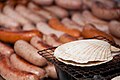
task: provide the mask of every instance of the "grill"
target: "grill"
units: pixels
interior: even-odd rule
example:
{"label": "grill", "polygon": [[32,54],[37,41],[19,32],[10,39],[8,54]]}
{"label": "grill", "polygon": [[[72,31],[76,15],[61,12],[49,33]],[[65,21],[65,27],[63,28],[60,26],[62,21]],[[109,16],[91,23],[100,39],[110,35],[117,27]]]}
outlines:
{"label": "grill", "polygon": [[47,59],[47,60],[51,62],[55,65],[59,79],[62,80],[109,80],[116,76],[119,76],[120,74],[120,55],[116,55],[112,61],[111,59],[111,61],[100,65],[89,67],[79,67],[75,66],[67,65],[63,63],[58,61],[53,55],[53,53],[56,47],[51,47],[53,48],[49,48],[38,52],[38,54],[42,56]]}

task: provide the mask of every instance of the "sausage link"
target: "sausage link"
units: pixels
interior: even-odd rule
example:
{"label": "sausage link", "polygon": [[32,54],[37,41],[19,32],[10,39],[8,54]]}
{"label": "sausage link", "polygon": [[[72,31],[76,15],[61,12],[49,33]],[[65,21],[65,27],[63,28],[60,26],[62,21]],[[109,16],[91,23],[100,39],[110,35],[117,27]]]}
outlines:
{"label": "sausage link", "polygon": [[44,78],[46,74],[45,70],[43,70],[43,69],[36,66],[32,65],[21,58],[17,55],[16,54],[12,54],[10,57],[10,61],[13,67],[14,65],[14,68],[19,69],[19,70],[29,72],[37,75],[38,76],[40,77],[38,78]]}
{"label": "sausage link", "polygon": [[47,61],[44,57],[40,56],[37,52],[38,52],[38,50],[28,43],[26,41],[22,40],[20,40],[16,41],[16,43],[14,45],[14,49],[16,53],[17,54],[23,58],[24,59],[33,64],[37,66],[45,66],[47,62]]}
{"label": "sausage link", "polygon": [[[19,31],[14,32],[10,31],[0,30],[0,40],[8,43],[15,43],[16,41],[21,39],[29,42],[30,40],[33,36],[37,36],[42,37],[42,33],[38,32],[40,31],[34,30],[27,31],[23,31],[19,32],[21,31],[17,32]],[[9,39],[8,40],[8,38],[9,38]]]}

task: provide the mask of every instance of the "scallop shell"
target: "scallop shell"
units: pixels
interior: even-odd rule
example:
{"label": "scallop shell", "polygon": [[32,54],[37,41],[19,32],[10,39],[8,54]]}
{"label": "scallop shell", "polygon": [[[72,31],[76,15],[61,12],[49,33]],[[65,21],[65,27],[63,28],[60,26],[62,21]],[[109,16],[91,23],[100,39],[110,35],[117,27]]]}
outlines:
{"label": "scallop shell", "polygon": [[[55,49],[54,55],[58,60],[63,62],[67,64],[75,65],[79,66],[83,65],[84,66],[86,65],[87,66],[100,64],[106,62],[107,62],[113,59],[113,57],[110,50],[111,45],[108,43],[104,41],[95,39],[88,39],[86,40],[80,40],[67,43],[60,46]],[[97,63],[90,63],[88,62],[93,62],[93,61]]]}
{"label": "scallop shell", "polygon": [[88,63],[83,64],[85,63],[80,64],[82,63],[78,63],[71,61],[63,60],[58,58],[58,60],[66,64],[76,66],[86,67],[99,65],[110,61],[112,59],[110,59],[106,61],[101,61]]}
{"label": "scallop shell", "polygon": [[111,46],[111,51],[114,52],[120,52],[120,48],[114,47],[115,46]]}
{"label": "scallop shell", "polygon": [[111,79],[112,80],[120,80],[120,76],[117,76]]}

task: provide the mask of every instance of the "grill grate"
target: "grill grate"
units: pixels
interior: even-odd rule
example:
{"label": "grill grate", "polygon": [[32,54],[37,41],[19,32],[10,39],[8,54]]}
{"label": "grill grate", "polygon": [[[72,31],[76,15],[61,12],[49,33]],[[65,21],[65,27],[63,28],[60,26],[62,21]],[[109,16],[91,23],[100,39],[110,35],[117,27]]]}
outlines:
{"label": "grill grate", "polygon": [[75,66],[67,65],[63,63],[58,61],[53,55],[53,53],[56,47],[51,47],[53,48],[49,48],[38,52],[38,54],[44,57],[49,61],[53,63],[56,67],[59,67],[59,69],[65,72],[69,75],[75,79],[73,80],[87,80],[85,79],[90,80],[109,80],[114,77],[117,76],[119,76],[120,74],[120,55],[115,56],[113,60],[109,62],[99,65],[90,67],[79,67]]}

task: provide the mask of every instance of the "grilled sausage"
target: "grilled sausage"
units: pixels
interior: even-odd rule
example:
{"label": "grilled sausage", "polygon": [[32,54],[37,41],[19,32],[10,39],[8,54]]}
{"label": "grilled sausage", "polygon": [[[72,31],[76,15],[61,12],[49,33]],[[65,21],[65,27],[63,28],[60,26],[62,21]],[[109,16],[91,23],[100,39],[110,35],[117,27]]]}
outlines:
{"label": "grilled sausage", "polygon": [[114,42],[114,41],[111,35],[108,34],[97,29],[96,29],[94,25],[88,24],[86,25],[85,25],[82,32],[82,36],[85,38],[92,38],[98,36],[104,37],[108,39],[109,39],[109,40]]}
{"label": "grilled sausage", "polygon": [[23,58],[24,59],[33,64],[37,66],[45,66],[47,62],[47,61],[44,57],[40,56],[37,52],[38,52],[38,50],[28,43],[26,41],[22,40],[20,40],[16,41],[16,43],[14,45],[14,49],[16,53],[17,54]]}
{"label": "grilled sausage", "polygon": [[[21,39],[29,42],[32,37],[34,36],[38,36],[42,37],[42,35],[39,31],[35,30],[25,31],[18,31],[20,32],[16,31],[17,32],[10,31],[0,30],[0,40],[8,43],[15,43],[16,41]],[[9,38],[9,39],[8,40],[8,38]]]}
{"label": "grilled sausage", "polygon": [[62,24],[59,20],[60,19],[55,18],[51,18],[53,19],[50,19],[48,23],[50,26],[51,27],[54,29],[65,32],[66,33],[72,36],[77,38],[80,37],[81,32],[80,31],[76,29],[72,29],[68,28]]}
{"label": "grilled sausage", "polygon": [[59,40],[60,42],[65,43],[77,40],[78,39],[67,34],[65,34],[61,36],[60,35]]}
{"label": "grilled sausage", "polygon": [[92,5],[91,9],[93,14],[97,17],[102,19],[109,20],[115,19],[119,19],[120,15],[120,8],[116,9],[118,8],[105,8],[108,6],[104,6],[102,3],[98,2],[94,2]]}
{"label": "grilled sausage", "polygon": [[0,73],[3,78],[7,80],[39,80],[39,78],[35,75],[31,73],[26,72],[18,70],[12,67],[10,64],[9,58],[6,57],[0,54]]}
{"label": "grilled sausage", "polygon": [[13,66],[15,66],[13,67],[19,70],[29,72],[37,75],[37,77],[38,75],[40,79],[44,77],[45,77],[46,73],[44,69],[43,71],[43,69],[36,66],[32,65],[21,58],[17,55],[16,54],[12,54],[10,57],[10,61],[12,65]]}

